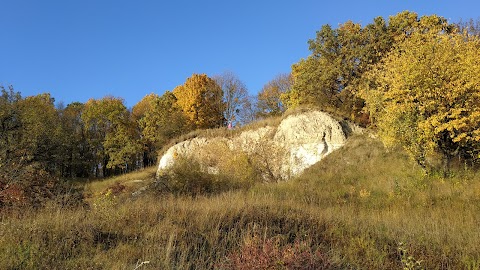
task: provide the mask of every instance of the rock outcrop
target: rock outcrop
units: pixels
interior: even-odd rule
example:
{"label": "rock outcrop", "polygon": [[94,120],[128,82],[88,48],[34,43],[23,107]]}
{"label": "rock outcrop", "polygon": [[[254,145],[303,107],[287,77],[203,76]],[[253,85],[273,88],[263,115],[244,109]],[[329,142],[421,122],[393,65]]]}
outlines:
{"label": "rock outcrop", "polygon": [[[345,122],[339,122],[328,114],[320,111],[311,111],[290,115],[284,118],[278,126],[270,126],[244,131],[231,138],[219,137],[208,138],[204,137],[199,137],[181,142],[168,149],[160,159],[157,176],[174,164],[177,157],[187,157],[196,159],[211,173],[217,173],[218,169],[212,161],[212,155],[206,156],[205,154],[210,148],[214,152],[213,158],[221,159],[223,154],[240,153],[244,154],[265,168],[265,178],[274,178],[278,180],[287,180],[300,174],[306,169],[345,144],[347,138],[351,133],[361,132],[360,128]],[[230,150],[230,153],[221,153]]]}

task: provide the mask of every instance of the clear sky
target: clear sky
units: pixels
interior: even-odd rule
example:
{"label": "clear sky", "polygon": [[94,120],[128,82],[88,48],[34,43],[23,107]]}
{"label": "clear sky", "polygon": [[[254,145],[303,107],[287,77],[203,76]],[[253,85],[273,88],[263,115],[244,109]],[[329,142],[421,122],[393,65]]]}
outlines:
{"label": "clear sky", "polygon": [[368,25],[377,16],[387,17],[404,10],[414,11],[421,15],[437,14],[447,18],[451,22],[480,17],[480,0],[474,0],[358,0],[352,1],[288,0],[135,0],[0,0],[0,86],[12,85],[25,96],[48,92],[57,100],[66,104],[76,101],[85,102],[90,98],[99,98],[108,95],[124,98],[128,107],[135,105],[145,95],[153,92],[160,95],[182,83],[194,73],[205,73],[211,76],[227,70],[234,72],[246,85],[253,96],[277,74],[289,72],[292,64],[309,55],[307,42],[324,23],[335,27],[348,20]]}

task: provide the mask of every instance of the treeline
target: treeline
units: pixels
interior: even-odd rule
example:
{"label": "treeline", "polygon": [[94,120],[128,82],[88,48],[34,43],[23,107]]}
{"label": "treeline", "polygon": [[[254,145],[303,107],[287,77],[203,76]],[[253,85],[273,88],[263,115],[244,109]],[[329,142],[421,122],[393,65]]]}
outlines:
{"label": "treeline", "polygon": [[[211,78],[204,74],[195,74],[172,91],[166,91],[163,95],[151,94],[146,96],[131,109],[127,108],[123,99],[109,96],[99,99],[91,99],[85,103],[74,102],[65,106],[56,106],[54,98],[47,94],[23,97],[11,87],[7,89],[1,87],[0,108],[0,168],[10,167],[14,164],[29,165],[33,164],[56,176],[64,178],[89,177],[103,177],[130,171],[155,164],[159,150],[173,138],[196,129],[216,128],[244,124],[258,118],[281,113],[279,101],[272,101],[271,96],[278,92],[277,88],[288,89],[288,82],[283,82],[279,79],[274,79],[262,90],[258,100],[249,96],[246,87],[236,75],[229,72]],[[278,78],[289,77],[283,75]]]}
{"label": "treeline", "polygon": [[11,87],[1,89],[0,106],[0,203],[8,198],[25,198],[28,190],[32,192],[55,186],[65,178],[105,177],[134,170],[155,164],[159,150],[173,138],[193,130],[241,125],[259,118],[282,114],[287,108],[312,105],[376,130],[387,146],[402,146],[422,167],[449,169],[452,161],[470,166],[477,166],[480,158],[480,28],[478,22],[470,21],[452,24],[442,17],[436,15],[419,17],[416,13],[406,11],[385,19],[380,16],[365,26],[349,21],[335,28],[325,25],[318,31],[316,37],[308,42],[312,54],[293,65],[291,74],[279,75],[266,84],[256,97],[250,97],[244,84],[235,74],[228,72],[211,78],[204,74],[194,74],[178,87],[161,95],[149,94],[129,110],[121,98],[107,97],[56,107],[50,94],[23,97]]}
{"label": "treeline", "polygon": [[389,146],[402,146],[425,169],[440,169],[448,172],[452,161],[469,166],[477,165],[480,157],[480,23],[472,20],[451,25],[445,18],[436,15],[419,17],[416,13],[406,11],[390,17],[388,21],[381,17],[375,18],[373,22],[365,26],[349,21],[335,28],[325,24],[317,33],[316,38],[309,41],[310,56],[293,65],[292,72],[294,83],[290,90],[281,96],[282,100],[287,107],[294,107],[300,105],[316,105],[323,109],[376,129],[384,143]]}
{"label": "treeline", "polygon": [[65,192],[65,179],[80,178],[105,177],[125,173],[156,164],[159,151],[173,138],[197,129],[231,127],[245,124],[259,118],[280,114],[283,110],[280,104],[279,93],[288,90],[291,82],[288,75],[280,75],[265,85],[257,97],[250,97],[244,84],[233,72],[226,72],[211,78],[204,74],[194,74],[181,85],[171,91],[167,91],[161,96],[153,93],[146,96],[131,109],[127,108],[123,99],[110,96],[99,99],[91,99],[84,103],[76,102],[66,105],[56,105],[53,97],[47,93],[24,97],[11,86],[7,89],[0,86],[0,205],[36,204],[47,197],[55,197],[57,193]]}

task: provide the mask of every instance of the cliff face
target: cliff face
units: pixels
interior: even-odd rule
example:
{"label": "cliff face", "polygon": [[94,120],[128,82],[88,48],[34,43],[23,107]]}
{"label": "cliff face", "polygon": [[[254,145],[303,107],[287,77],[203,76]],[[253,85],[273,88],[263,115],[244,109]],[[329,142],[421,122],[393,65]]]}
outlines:
{"label": "cliff face", "polygon": [[[215,173],[219,171],[215,164],[215,159],[221,159],[223,155],[234,153],[242,153],[265,168],[264,173],[264,178],[287,180],[302,173],[305,169],[319,161],[333,151],[343,146],[351,133],[360,132],[360,129],[350,124],[341,123],[333,118],[328,114],[320,111],[309,111],[288,116],[282,120],[278,126],[271,126],[245,131],[232,138],[217,137],[211,138],[199,137],[178,143],[167,150],[160,160],[157,175],[159,175],[174,164],[177,157],[185,157],[197,159],[209,173]],[[211,155],[206,155],[207,151]]]}

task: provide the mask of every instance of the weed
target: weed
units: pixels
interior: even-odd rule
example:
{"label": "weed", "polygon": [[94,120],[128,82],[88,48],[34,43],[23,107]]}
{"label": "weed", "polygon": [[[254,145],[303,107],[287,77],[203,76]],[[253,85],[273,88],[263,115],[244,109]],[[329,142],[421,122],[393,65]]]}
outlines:
{"label": "weed", "polygon": [[403,242],[400,242],[399,245],[398,249],[400,256],[403,270],[422,270],[422,262],[421,260],[417,260],[411,255],[409,253]]}

